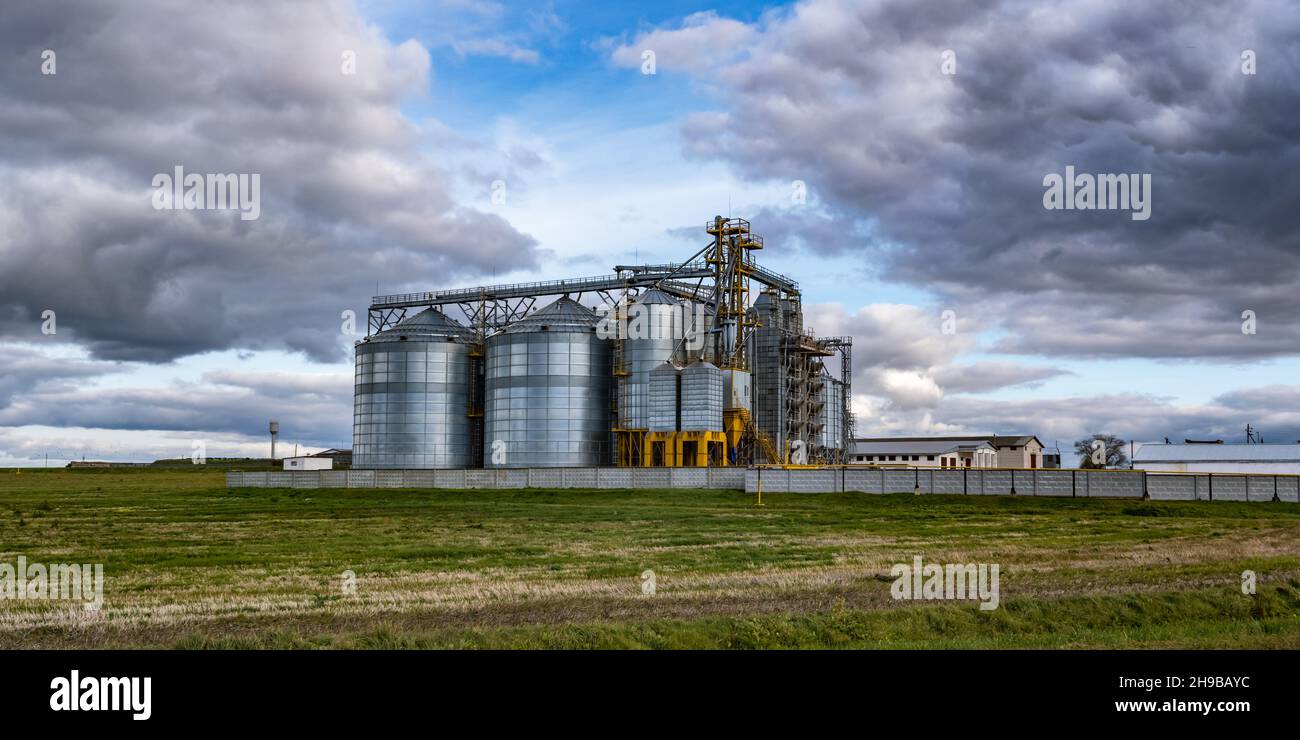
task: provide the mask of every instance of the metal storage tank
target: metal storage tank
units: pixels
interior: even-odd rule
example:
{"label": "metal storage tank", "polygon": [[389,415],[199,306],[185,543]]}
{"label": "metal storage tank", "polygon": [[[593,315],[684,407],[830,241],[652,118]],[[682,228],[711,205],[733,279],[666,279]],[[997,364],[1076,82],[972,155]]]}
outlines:
{"label": "metal storage tank", "polygon": [[700,361],[689,365],[681,371],[681,399],[680,430],[686,432],[723,431],[723,374],[717,367],[708,362]]}
{"label": "metal storage tank", "polygon": [[672,360],[682,334],[680,301],[660,290],[651,288],[640,295],[628,308],[628,338],[623,340],[623,366],[618,385],[618,422],[621,429],[648,429],[649,379],[650,373],[661,364]]}
{"label": "metal storage tank", "polygon": [[782,353],[782,333],[786,323],[782,303],[788,303],[765,291],[758,296],[753,305],[753,309],[761,325],[754,333],[751,367],[753,374],[753,418],[758,429],[771,440],[778,450],[784,450],[786,434],[786,410],[787,386]]}
{"label": "metal storage tank", "polygon": [[843,383],[826,373],[823,374],[823,404],[820,421],[822,428],[818,443],[827,450],[828,455],[832,455],[843,448],[843,416],[844,388]]}
{"label": "metal storage tank", "polygon": [[647,412],[648,422],[648,431],[652,433],[671,433],[679,430],[679,413],[684,413],[684,409],[679,409],[678,380],[679,369],[671,363],[665,362],[649,373],[649,403]]}
{"label": "metal storage tank", "polygon": [[353,468],[363,469],[388,468],[462,468],[471,465],[470,373],[479,371],[478,364],[471,355],[472,331],[431,307],[355,344],[356,368],[354,394]]}
{"label": "metal storage tank", "polygon": [[596,335],[597,314],[565,296],[512,324],[486,340],[484,466],[490,468],[592,466],[608,464],[611,459],[610,407],[612,382],[610,345]]}

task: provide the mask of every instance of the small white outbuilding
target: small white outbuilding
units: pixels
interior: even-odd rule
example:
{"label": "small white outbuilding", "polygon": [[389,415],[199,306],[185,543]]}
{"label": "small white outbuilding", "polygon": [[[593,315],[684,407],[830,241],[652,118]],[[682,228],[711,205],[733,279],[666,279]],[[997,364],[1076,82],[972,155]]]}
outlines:
{"label": "small white outbuilding", "polygon": [[301,457],[295,457],[285,458],[283,462],[283,470],[327,470],[332,469],[333,461],[330,457],[315,457],[303,456]]}

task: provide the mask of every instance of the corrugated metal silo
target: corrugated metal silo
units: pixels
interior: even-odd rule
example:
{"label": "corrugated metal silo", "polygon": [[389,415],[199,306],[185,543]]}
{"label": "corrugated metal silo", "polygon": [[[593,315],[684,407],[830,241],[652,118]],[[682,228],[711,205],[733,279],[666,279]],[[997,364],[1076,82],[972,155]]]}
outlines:
{"label": "corrugated metal silo", "polygon": [[678,380],[679,369],[671,363],[665,362],[649,373],[649,402],[647,411],[648,431],[652,433],[671,433],[679,430],[679,413],[684,413],[684,409],[679,409]]}
{"label": "corrugated metal silo", "polygon": [[679,300],[653,287],[645,292],[628,308],[628,338],[623,340],[623,373],[618,382],[618,413],[619,427],[627,430],[648,429],[649,383],[651,372],[663,363],[672,360],[681,336],[681,310]]}
{"label": "corrugated metal silo", "polygon": [[753,418],[758,429],[772,441],[779,451],[784,449],[786,425],[786,379],[781,347],[783,330],[786,324],[781,300],[774,295],[765,291],[758,296],[753,305],[753,309],[761,325],[754,333],[751,367],[753,374]]}
{"label": "corrugated metal silo", "polygon": [[353,467],[358,469],[395,468],[462,468],[471,465],[471,426],[469,413],[470,373],[479,371],[471,352],[472,332],[432,307],[356,344],[356,367],[354,397]]}
{"label": "corrugated metal silo", "polygon": [[822,431],[820,443],[827,451],[828,456],[833,456],[835,452],[843,449],[843,415],[844,387],[842,382],[826,373],[823,378],[823,394],[824,404],[822,410]]}
{"label": "corrugated metal silo", "polygon": [[609,343],[596,335],[597,314],[565,296],[486,339],[484,467],[492,468],[591,466],[608,464],[611,458],[610,437],[611,368]]}
{"label": "corrugated metal silo", "polygon": [[689,365],[681,371],[681,401],[680,430],[690,432],[723,431],[723,372],[710,363],[701,361]]}

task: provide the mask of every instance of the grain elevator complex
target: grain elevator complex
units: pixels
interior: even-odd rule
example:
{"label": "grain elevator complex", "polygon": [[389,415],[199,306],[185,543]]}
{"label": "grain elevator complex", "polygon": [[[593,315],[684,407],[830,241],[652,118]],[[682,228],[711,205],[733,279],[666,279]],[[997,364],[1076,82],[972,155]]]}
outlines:
{"label": "grain elevator complex", "polygon": [[716,217],[705,226],[709,244],[682,263],[616,266],[612,275],[375,297],[369,309],[368,336],[356,344],[353,467],[360,469],[526,468],[611,466],[662,467],[843,463],[853,431],[850,411],[851,338],[816,336],[803,324],[802,297],[797,282],[759,266],[754,254],[764,246],[745,219]]}

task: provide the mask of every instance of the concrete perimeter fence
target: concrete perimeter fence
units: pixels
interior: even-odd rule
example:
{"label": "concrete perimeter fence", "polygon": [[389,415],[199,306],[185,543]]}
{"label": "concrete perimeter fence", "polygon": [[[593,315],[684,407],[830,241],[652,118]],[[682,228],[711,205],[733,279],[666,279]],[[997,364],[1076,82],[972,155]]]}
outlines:
{"label": "concrete perimeter fence", "polygon": [[226,472],[228,488],[411,488],[466,489],[578,488],[595,489],[725,489],[757,493],[760,483],[764,492],[827,493],[831,492],[952,494],[1151,499],[1155,500],[1268,501],[1300,502],[1300,476],[1261,474],[1155,473],[1119,470],[883,468],[849,466],[817,468],[551,468],[430,470],[359,470]]}
{"label": "concrete perimeter fence", "polygon": [[924,494],[1008,495],[1067,497],[1119,498],[1163,500],[1273,501],[1300,502],[1300,476],[1263,474],[1196,473],[1154,473],[1138,470],[1102,470],[935,468],[860,468],[844,467],[811,469],[751,468],[746,471],[745,490],[752,493],[759,491],[760,480],[763,492],[860,492],[870,494],[917,492]]}
{"label": "concrete perimeter fence", "polygon": [[226,472],[227,488],[419,488],[464,489],[580,488],[593,489],[744,489],[746,469],[740,468],[583,468],[468,469],[444,470],[355,470]]}

